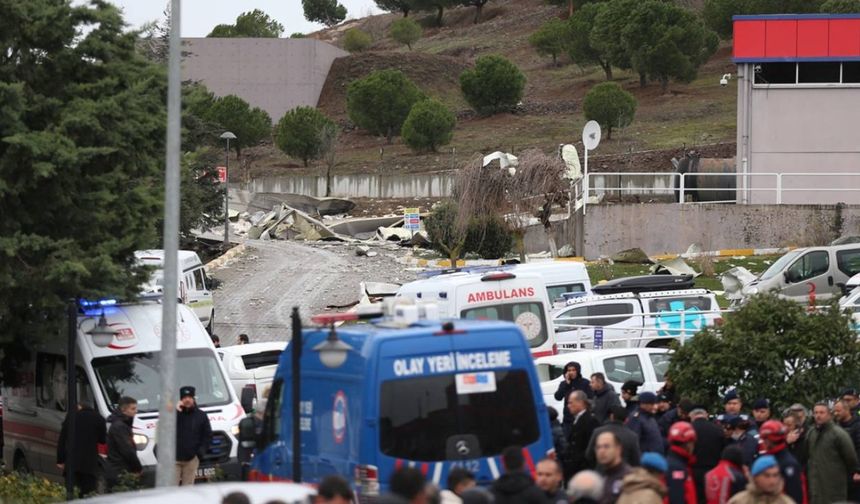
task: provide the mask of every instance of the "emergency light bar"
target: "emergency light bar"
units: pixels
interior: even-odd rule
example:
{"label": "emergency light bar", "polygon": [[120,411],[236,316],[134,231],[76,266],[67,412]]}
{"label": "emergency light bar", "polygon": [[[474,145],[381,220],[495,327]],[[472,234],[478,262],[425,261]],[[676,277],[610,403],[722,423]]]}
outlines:
{"label": "emergency light bar", "polygon": [[516,275],[512,273],[506,272],[500,272],[496,273],[493,273],[486,275],[481,278],[481,281],[497,281],[515,279]]}
{"label": "emergency light bar", "polygon": [[441,269],[422,272],[418,274],[419,277],[428,278],[443,275],[457,273],[479,273],[493,271],[505,270],[513,268],[516,265],[487,265],[483,266],[473,266]]}
{"label": "emergency light bar", "polygon": [[382,308],[378,305],[359,307],[356,312],[349,312],[325,314],[314,315],[311,319],[312,322],[319,325],[331,325],[338,322],[345,322],[378,318],[384,315]]}
{"label": "emergency light bar", "polygon": [[112,306],[116,306],[119,302],[115,299],[106,299],[94,300],[80,299],[78,303],[80,307],[85,309],[88,308],[101,307]]}

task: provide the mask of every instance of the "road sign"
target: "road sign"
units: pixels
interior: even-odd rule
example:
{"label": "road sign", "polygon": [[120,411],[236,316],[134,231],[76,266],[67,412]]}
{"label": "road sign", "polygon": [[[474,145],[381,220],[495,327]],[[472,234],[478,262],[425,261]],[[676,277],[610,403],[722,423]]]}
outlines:
{"label": "road sign", "polygon": [[227,168],[223,166],[218,166],[217,169],[217,174],[219,183],[226,183],[227,179]]}
{"label": "road sign", "polygon": [[420,230],[420,217],[419,208],[404,208],[404,228],[414,232]]}
{"label": "road sign", "polygon": [[593,349],[602,349],[604,341],[604,331],[602,327],[595,327],[594,330],[593,345]]}

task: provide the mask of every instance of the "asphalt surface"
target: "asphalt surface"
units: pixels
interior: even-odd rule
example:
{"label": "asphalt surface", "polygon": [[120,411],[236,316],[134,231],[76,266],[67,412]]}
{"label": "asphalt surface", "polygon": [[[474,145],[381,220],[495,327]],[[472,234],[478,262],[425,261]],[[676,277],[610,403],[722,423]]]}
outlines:
{"label": "asphalt surface", "polygon": [[357,257],[355,244],[321,243],[308,245],[297,242],[248,240],[244,253],[211,274],[223,282],[214,293],[215,311],[215,332],[220,338],[223,346],[233,345],[239,333],[247,333],[252,341],[288,341],[290,337],[290,319],[292,307],[298,306],[303,319],[308,320],[311,315],[325,311],[346,311],[325,308],[330,305],[340,306],[359,301],[361,281],[401,283],[414,279],[414,274],[396,260],[407,253],[395,245],[383,244],[370,248],[379,254],[375,257]]}

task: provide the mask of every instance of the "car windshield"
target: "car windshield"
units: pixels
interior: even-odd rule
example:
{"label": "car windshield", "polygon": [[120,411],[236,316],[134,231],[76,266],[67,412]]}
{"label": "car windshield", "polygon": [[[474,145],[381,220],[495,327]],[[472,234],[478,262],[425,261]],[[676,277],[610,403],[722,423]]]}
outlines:
{"label": "car windshield", "polygon": [[[538,440],[540,434],[536,408],[527,373],[523,369],[502,372],[468,373],[461,375],[444,375],[386,381],[381,384],[380,397],[380,446],[382,453],[392,457],[409,460],[430,461],[449,460],[453,457],[449,452],[459,442],[465,443],[474,458],[497,456],[507,447],[513,445],[526,446]],[[465,387],[477,387],[471,391]]]}
{"label": "car windshield", "polygon": [[[92,364],[101,390],[107,403],[114,410],[121,397],[126,396],[136,399],[140,412],[156,411],[161,404],[159,358],[159,352],[150,352],[93,359]],[[208,349],[201,349],[185,349],[179,351],[176,366],[176,375],[177,387],[189,385],[196,387],[196,398],[198,405],[202,407],[224,405],[231,401],[228,389],[214,352]]]}
{"label": "car windshield", "polygon": [[801,251],[792,251],[787,253],[770,266],[759,278],[761,280],[767,280],[779,274],[796,258],[801,254]]}

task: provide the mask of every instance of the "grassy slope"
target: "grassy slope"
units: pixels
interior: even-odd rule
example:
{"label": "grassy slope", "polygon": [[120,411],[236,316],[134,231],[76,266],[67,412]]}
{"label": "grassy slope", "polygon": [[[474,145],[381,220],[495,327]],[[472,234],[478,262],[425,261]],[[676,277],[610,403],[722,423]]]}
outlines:
{"label": "grassy slope", "polygon": [[[320,109],[339,120],[346,121],[345,96],[347,83],[377,68],[388,67],[401,69],[429,94],[441,100],[455,111],[469,110],[457,86],[459,73],[482,54],[502,54],[520,66],[528,81],[523,101],[527,108],[539,111],[514,115],[504,114],[487,118],[466,118],[459,121],[452,143],[439,154],[415,155],[398,140],[389,147],[382,140],[354,130],[343,134],[340,143],[340,173],[424,171],[446,169],[476,154],[502,150],[518,152],[531,147],[552,151],[559,143],[576,142],[585,121],[580,107],[582,99],[589,88],[603,80],[602,72],[594,68],[581,68],[562,57],[559,66],[553,66],[548,58],[540,58],[528,44],[528,36],[549,18],[564,15],[564,9],[544,4],[541,0],[497,0],[487,5],[482,23],[471,25],[472,9],[461,8],[448,10],[443,28],[426,28],[424,37],[414,47],[415,57],[386,37],[387,27],[398,15],[381,15],[354,21],[346,26],[359,26],[372,33],[376,39],[371,54],[347,57],[347,61],[336,62],[320,101]],[[616,154],[655,149],[678,150],[684,146],[735,141],[736,90],[734,80],[726,89],[719,86],[719,76],[736,69],[730,60],[730,47],[724,46],[701,70],[698,78],[690,84],[671,83],[668,95],[662,94],[657,83],[640,90],[637,77],[616,69],[615,80],[636,96],[639,106],[634,124],[601,144],[595,155]],[[298,168],[298,163],[272,149],[264,151],[258,170],[278,173],[284,167]],[[607,161],[607,168],[643,169],[641,159]],[[313,36],[338,44],[345,27],[317,33]],[[646,167],[652,169],[669,169],[670,154],[661,155]],[[418,20],[428,25],[430,17],[419,13]],[[384,156],[380,161],[379,148],[384,147]],[[732,153],[728,147],[721,153]]]}

